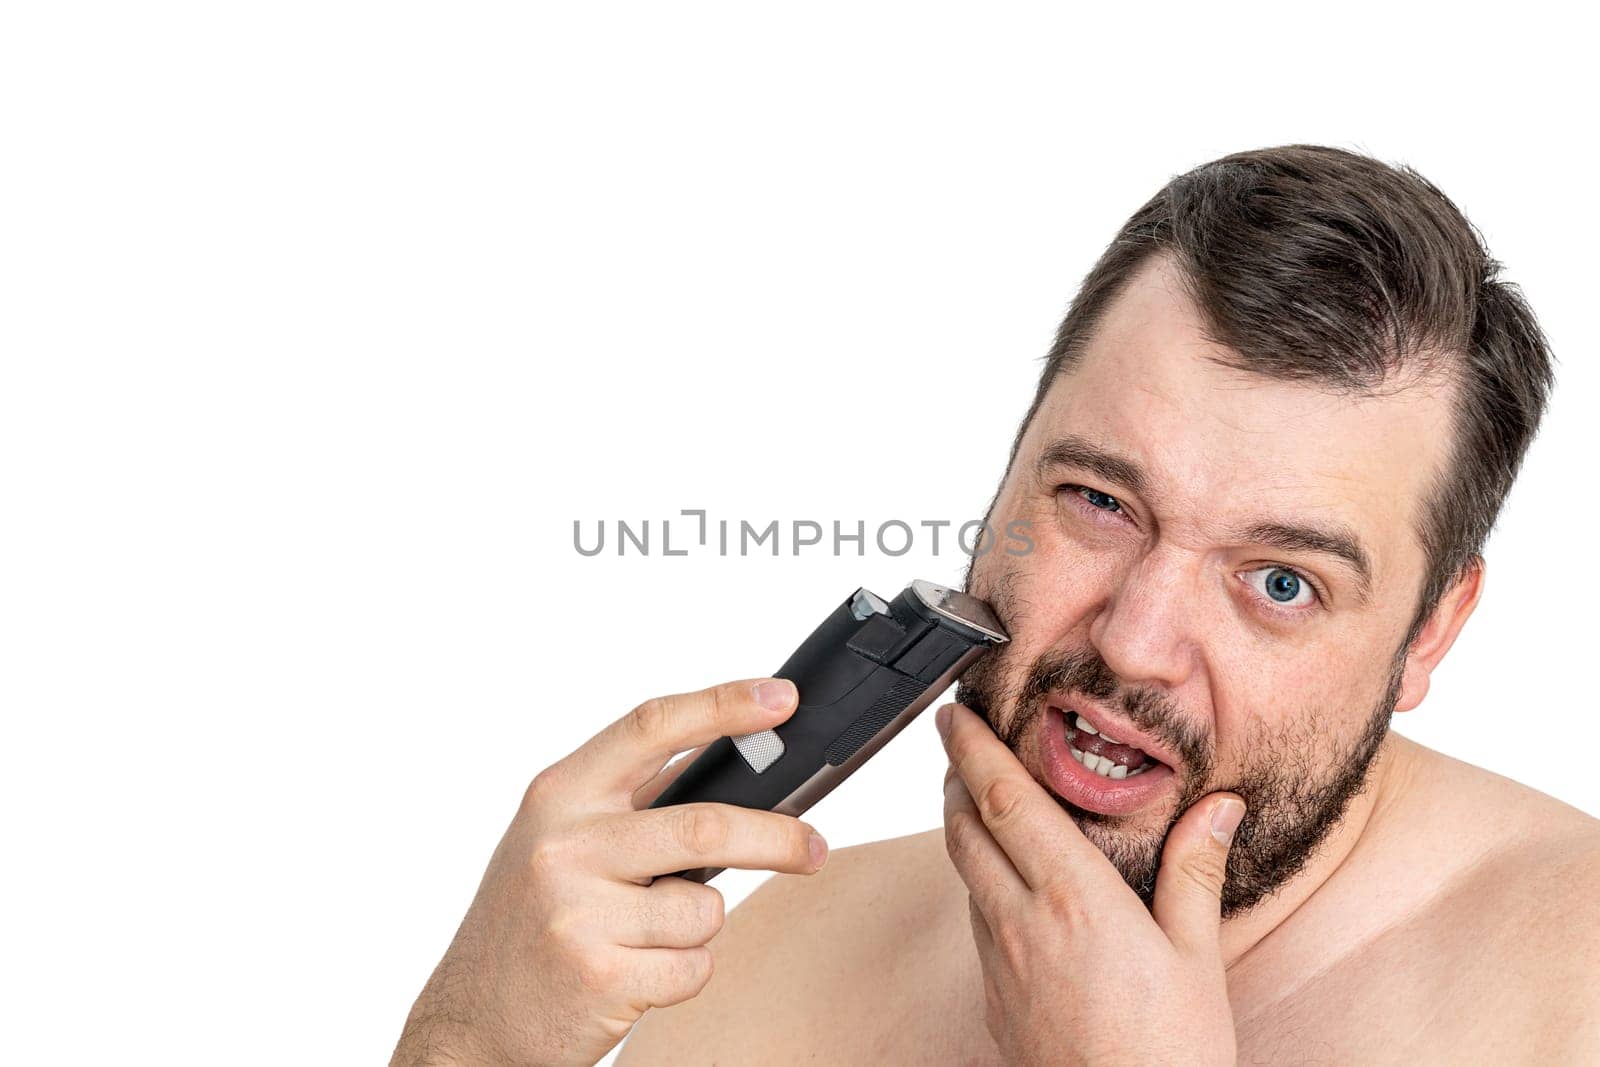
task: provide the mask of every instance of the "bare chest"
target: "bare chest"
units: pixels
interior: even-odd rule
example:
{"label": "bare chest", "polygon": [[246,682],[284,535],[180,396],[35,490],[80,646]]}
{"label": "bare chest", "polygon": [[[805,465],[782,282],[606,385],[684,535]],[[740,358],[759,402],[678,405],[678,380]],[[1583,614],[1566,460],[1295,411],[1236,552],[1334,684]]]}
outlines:
{"label": "bare chest", "polygon": [[[1247,986],[1276,992],[1234,998],[1239,1064],[1527,1063],[1562,1059],[1543,1018],[1501,1005],[1488,972],[1459,965],[1445,966],[1424,941],[1388,943],[1381,952],[1356,953],[1311,981],[1286,972],[1277,983],[1254,981]],[[982,970],[967,929],[933,931],[897,952],[886,951],[837,990],[837,1000],[824,1011],[838,1026],[818,1050],[828,1059],[850,1064],[933,1063],[986,1067],[1004,1063],[988,1032]]]}

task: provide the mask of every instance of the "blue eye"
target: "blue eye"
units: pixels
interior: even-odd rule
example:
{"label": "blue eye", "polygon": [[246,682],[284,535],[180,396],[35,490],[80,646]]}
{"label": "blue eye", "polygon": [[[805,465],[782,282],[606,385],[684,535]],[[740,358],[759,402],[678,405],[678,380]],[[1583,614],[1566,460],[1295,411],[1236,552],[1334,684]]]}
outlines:
{"label": "blue eye", "polygon": [[[1310,582],[1296,572],[1287,568],[1274,566],[1250,572],[1251,576],[1266,575],[1264,583],[1259,584],[1252,582],[1273,604],[1287,608],[1297,608],[1306,607],[1317,600],[1317,594]],[[1301,599],[1302,594],[1306,595],[1307,599]]]}
{"label": "blue eye", "polygon": [[1121,507],[1116,498],[1102,492],[1082,486],[1063,486],[1088,502],[1097,509],[1114,513],[1121,513]]}

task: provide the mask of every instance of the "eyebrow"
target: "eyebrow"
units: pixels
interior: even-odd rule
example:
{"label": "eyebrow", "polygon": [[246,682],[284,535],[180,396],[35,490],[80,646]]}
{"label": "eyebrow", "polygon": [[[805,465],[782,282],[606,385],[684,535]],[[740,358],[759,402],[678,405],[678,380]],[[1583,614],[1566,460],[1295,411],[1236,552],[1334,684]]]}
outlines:
{"label": "eyebrow", "polygon": [[[1357,597],[1364,606],[1369,600],[1372,581],[1371,555],[1353,530],[1342,524],[1322,525],[1261,519],[1250,524],[1236,535],[1240,540],[1290,551],[1314,552],[1343,561],[1355,576]],[[1091,471],[1142,496],[1149,496],[1150,480],[1136,461],[1103,448],[1076,434],[1069,434],[1055,440],[1042,450],[1035,464],[1036,471],[1042,478],[1052,467],[1069,466]]]}

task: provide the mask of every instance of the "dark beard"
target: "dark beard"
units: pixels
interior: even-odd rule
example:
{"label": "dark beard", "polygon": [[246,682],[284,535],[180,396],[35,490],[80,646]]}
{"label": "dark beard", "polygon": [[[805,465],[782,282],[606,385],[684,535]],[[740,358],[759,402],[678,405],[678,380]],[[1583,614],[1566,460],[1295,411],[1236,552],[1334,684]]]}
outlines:
{"label": "dark beard", "polygon": [[[1035,772],[1029,771],[1111,862],[1148,907],[1153,901],[1162,848],[1170,829],[1193,803],[1216,790],[1233,791],[1243,798],[1248,808],[1230,847],[1220,913],[1226,918],[1252,907],[1299,873],[1366,783],[1370,767],[1386,735],[1403,680],[1404,654],[1394,656],[1386,692],[1368,717],[1360,734],[1346,743],[1319,734],[1320,716],[1311,713],[1271,734],[1259,722],[1249,741],[1246,767],[1232,783],[1211,782],[1214,759],[1212,734],[1193,728],[1170,702],[1154,691],[1126,689],[1098,655],[1091,649],[1049,653],[1035,661],[1018,690],[1003,686],[1004,652],[992,653],[973,665],[957,686],[956,699],[979,713],[1014,752],[1037,726],[1050,690],[1076,690],[1117,707],[1132,724],[1168,744],[1185,767],[1175,810],[1164,828],[1153,831],[1133,829],[1130,817],[1090,812],[1056,795]],[[997,715],[1008,706],[1014,709],[1004,722]]]}

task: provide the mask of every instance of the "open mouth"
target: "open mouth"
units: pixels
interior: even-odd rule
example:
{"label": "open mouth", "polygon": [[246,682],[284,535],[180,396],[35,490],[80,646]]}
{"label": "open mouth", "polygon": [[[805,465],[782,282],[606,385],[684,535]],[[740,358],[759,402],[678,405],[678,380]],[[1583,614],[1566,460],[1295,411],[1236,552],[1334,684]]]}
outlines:
{"label": "open mouth", "polygon": [[1099,731],[1080,714],[1067,710],[1063,714],[1065,740],[1070,754],[1078,762],[1100,776],[1111,779],[1122,779],[1136,776],[1160,764],[1142,750]]}
{"label": "open mouth", "polygon": [[1048,703],[1039,728],[1041,769],[1046,784],[1060,797],[1082,809],[1107,815],[1132,815],[1164,800],[1175,772],[1171,766],[1149,752],[1107,731],[1103,717],[1099,725],[1073,708],[1069,697]]}

